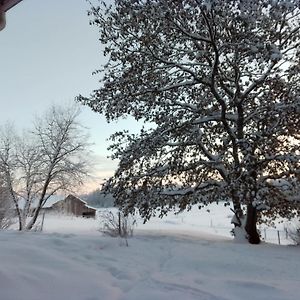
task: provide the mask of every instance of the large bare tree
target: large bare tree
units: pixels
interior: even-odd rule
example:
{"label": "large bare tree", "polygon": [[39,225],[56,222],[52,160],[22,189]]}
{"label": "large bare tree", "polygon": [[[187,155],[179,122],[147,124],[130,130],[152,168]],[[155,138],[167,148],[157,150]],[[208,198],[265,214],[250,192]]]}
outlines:
{"label": "large bare tree", "polygon": [[77,121],[79,113],[78,108],[74,107],[62,108],[54,105],[46,114],[36,120],[33,130],[23,133],[22,138],[13,135],[11,130],[3,130],[0,137],[1,144],[0,155],[0,163],[4,180],[14,202],[16,211],[19,218],[19,230],[30,230],[36,222],[41,209],[50,197],[63,190],[71,191],[79,187],[88,174],[90,165],[88,149],[89,145],[84,128]]}
{"label": "large bare tree", "polygon": [[250,243],[260,243],[256,225],[259,210],[266,209],[271,213],[292,216],[299,208],[299,204],[290,197],[299,180],[300,110],[300,47],[300,18],[299,1],[240,0],[234,1],[208,0],[118,0],[111,7],[100,0],[100,5],[93,4],[90,11],[91,24],[99,28],[99,41],[105,46],[104,55],[108,58],[107,63],[94,73],[102,75],[100,88],[89,97],[79,97],[80,101],[95,111],[104,114],[110,121],[129,115],[140,121],[151,123],[150,129],[144,129],[135,136],[122,131],[112,136],[114,157],[120,160],[119,168],[106,185],[107,190],[113,193],[119,206],[127,213],[133,213],[137,207],[146,220],[157,213],[162,216],[175,207],[182,210],[196,204],[202,206],[214,201],[223,200],[234,205],[236,226],[244,228]]}

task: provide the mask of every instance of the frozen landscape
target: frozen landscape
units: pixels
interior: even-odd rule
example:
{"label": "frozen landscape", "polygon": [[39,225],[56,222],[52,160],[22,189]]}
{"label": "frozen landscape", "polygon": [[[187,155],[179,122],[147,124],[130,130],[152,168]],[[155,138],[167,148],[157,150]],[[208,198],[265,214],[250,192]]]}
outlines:
{"label": "frozen landscape", "polygon": [[[0,232],[0,255],[1,259],[0,278],[1,300],[61,300],[65,299],[80,300],[130,300],[141,299],[150,300],[182,299],[215,300],[266,299],[279,300],[298,299],[300,292],[300,248],[290,245],[278,245],[264,242],[259,246],[234,242],[229,233],[231,213],[225,214],[223,206],[212,206],[210,212],[194,210],[176,216],[171,215],[164,219],[154,219],[143,226],[139,220],[132,237],[128,239],[128,247],[124,239],[104,236],[99,232],[99,220],[49,215],[45,218],[43,232],[30,232],[4,231]],[[291,241],[281,240],[287,244]],[[270,238],[272,230],[268,231]]]}
{"label": "frozen landscape", "polygon": [[[162,0],[140,1],[136,0],[42,1],[0,0],[1,70],[0,151],[0,227],[7,230],[0,230],[0,300],[300,300],[300,183],[300,1],[278,0],[188,0],[182,1]],[[229,207],[215,204],[200,211],[195,206],[190,211],[162,218],[153,218],[146,224],[139,218],[127,221],[133,226],[133,234],[125,238],[109,236],[102,231],[106,212],[94,208],[103,191],[111,196],[112,203],[129,213],[139,210],[142,216],[147,218],[155,211],[165,212],[174,207],[185,209],[190,205],[226,201],[234,205],[236,231],[247,230],[247,242],[231,236],[233,214]],[[53,194],[59,197],[68,192],[86,196],[85,202],[71,194],[47,207]],[[298,247],[294,245],[288,234],[288,226],[297,226]],[[256,226],[262,212],[277,227]],[[279,218],[298,219],[293,223],[280,222]],[[12,225],[11,220],[17,217],[17,222]]]}

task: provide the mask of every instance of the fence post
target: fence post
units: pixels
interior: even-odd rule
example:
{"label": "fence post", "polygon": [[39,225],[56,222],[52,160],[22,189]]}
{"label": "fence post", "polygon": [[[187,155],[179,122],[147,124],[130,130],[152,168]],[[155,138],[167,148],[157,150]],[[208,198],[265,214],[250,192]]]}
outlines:
{"label": "fence post", "polygon": [[279,246],[280,244],[280,234],[279,230],[277,230],[278,242]]}

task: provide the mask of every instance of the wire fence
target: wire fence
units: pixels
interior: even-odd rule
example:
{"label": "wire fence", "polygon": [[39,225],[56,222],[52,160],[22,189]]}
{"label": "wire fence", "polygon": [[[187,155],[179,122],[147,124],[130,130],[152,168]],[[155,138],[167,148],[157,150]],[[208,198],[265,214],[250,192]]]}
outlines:
{"label": "wire fence", "polygon": [[[260,225],[262,226],[258,226],[258,230],[260,234],[261,239],[266,242],[281,245],[294,245],[295,241],[291,238],[290,233],[289,234],[290,229],[288,225],[281,224],[276,228],[271,227]],[[226,235],[231,231],[232,227],[226,226],[224,226],[217,224],[211,219],[209,223],[209,226],[212,232],[217,234]]]}
{"label": "wire fence", "polygon": [[280,245],[294,245],[295,241],[291,238],[290,233],[289,227],[287,226],[283,226],[280,228],[261,227],[259,229],[261,237],[264,241]]}

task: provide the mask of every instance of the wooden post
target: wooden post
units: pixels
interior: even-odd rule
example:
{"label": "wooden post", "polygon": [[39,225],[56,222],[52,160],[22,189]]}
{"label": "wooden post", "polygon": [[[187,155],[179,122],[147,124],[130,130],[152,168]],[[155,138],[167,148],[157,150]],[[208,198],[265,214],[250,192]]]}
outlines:
{"label": "wooden post", "polygon": [[278,242],[279,246],[281,244],[280,241],[280,235],[279,230],[277,230]]}

